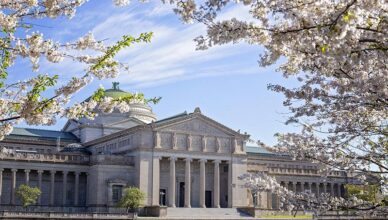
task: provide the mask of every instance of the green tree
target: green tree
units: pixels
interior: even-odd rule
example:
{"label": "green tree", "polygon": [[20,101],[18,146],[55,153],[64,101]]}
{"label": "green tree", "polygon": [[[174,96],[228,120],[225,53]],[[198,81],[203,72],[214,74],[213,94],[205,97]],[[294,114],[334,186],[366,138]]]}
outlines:
{"label": "green tree", "polygon": [[121,199],[118,203],[118,207],[126,208],[128,213],[130,210],[134,210],[136,213],[137,208],[138,208],[143,205],[143,203],[145,198],[145,194],[139,188],[135,187],[128,187],[124,189],[124,193]]}
{"label": "green tree", "polygon": [[16,195],[22,202],[23,207],[26,207],[30,205],[35,204],[38,198],[41,194],[41,190],[37,187],[31,187],[25,184],[21,184],[23,185],[20,185],[16,192]]}
{"label": "green tree", "polygon": [[365,201],[371,202],[373,203],[377,203],[377,195],[379,191],[379,187],[376,185],[357,185],[349,184],[345,186],[348,196],[354,196]]}

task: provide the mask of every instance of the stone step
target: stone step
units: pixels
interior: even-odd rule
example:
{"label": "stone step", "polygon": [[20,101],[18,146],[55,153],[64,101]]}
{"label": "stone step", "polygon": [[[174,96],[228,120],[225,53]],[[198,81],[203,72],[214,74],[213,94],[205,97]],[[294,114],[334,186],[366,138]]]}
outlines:
{"label": "stone step", "polygon": [[244,213],[239,212],[236,208],[168,208],[167,211],[167,217],[165,218],[172,219],[177,219],[181,218],[188,219],[253,219],[252,217]]}

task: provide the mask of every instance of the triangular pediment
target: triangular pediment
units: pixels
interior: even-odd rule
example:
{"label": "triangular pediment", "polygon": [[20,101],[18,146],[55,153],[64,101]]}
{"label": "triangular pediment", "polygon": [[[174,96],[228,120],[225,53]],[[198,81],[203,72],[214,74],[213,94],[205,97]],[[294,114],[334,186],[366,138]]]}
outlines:
{"label": "triangular pediment", "polygon": [[164,122],[160,124],[157,123],[156,129],[160,131],[165,131],[177,133],[186,133],[202,135],[209,136],[218,136],[222,137],[239,136],[243,135],[207,117],[201,114],[188,114],[188,115],[172,120]]}
{"label": "triangular pediment", "polygon": [[121,121],[120,121],[109,124],[104,125],[107,127],[124,128],[122,129],[127,128],[134,127],[134,126],[146,124],[139,119],[132,117]]}

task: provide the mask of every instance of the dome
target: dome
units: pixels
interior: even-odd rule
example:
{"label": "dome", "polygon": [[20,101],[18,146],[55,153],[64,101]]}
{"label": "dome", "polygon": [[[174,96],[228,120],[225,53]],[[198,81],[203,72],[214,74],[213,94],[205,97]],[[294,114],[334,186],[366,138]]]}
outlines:
{"label": "dome", "polygon": [[107,97],[116,98],[120,98],[125,97],[131,94],[132,93],[126,92],[124,91],[119,89],[119,83],[117,82],[113,82],[113,87],[110,89],[105,90],[104,96],[105,95]]}
{"label": "dome", "polygon": [[[131,103],[133,104],[129,104],[130,108],[129,112],[123,113],[117,112],[119,111],[115,111],[112,113],[104,114],[100,114],[101,116],[104,115],[116,116],[120,117],[131,118],[135,118],[145,123],[150,123],[154,121],[156,121],[156,115],[152,112],[152,108],[145,103]],[[125,97],[132,94],[129,92],[124,91],[120,89],[119,88],[119,82],[113,82],[112,84],[112,88],[110,89],[105,90],[104,95],[106,97],[110,97],[116,99]],[[89,97],[87,100],[91,99]]]}

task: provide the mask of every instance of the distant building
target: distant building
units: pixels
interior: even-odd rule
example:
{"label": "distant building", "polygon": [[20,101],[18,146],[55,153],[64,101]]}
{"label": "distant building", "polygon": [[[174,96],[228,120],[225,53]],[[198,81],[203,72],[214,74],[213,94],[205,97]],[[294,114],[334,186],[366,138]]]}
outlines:
{"label": "distant building", "polygon": [[[71,206],[104,207],[114,206],[121,197],[123,188],[127,186],[136,186],[146,193],[146,205],[152,206],[159,205],[174,207],[231,207],[254,206],[277,210],[279,202],[275,195],[263,192],[258,195],[251,195],[238,178],[242,173],[263,171],[276,177],[279,182],[295,192],[310,189],[315,193],[327,192],[337,196],[344,196],[344,185],[347,181],[346,174],[334,171],[324,182],[318,173],[319,165],[304,161],[295,161],[285,155],[270,152],[262,148],[245,146],[249,136],[233,130],[202,114],[198,107],[193,113],[183,113],[167,118],[158,120],[150,107],[144,104],[132,104],[129,113],[101,114],[93,121],[87,119],[69,120],[61,131],[44,130],[25,128],[17,128],[0,143],[2,149],[0,153],[0,200],[2,205],[16,205],[21,203],[15,196],[16,187],[24,183],[39,187],[42,191],[38,204],[42,206]],[[118,97],[127,95],[115,84],[113,88],[106,91],[106,96]]]}

